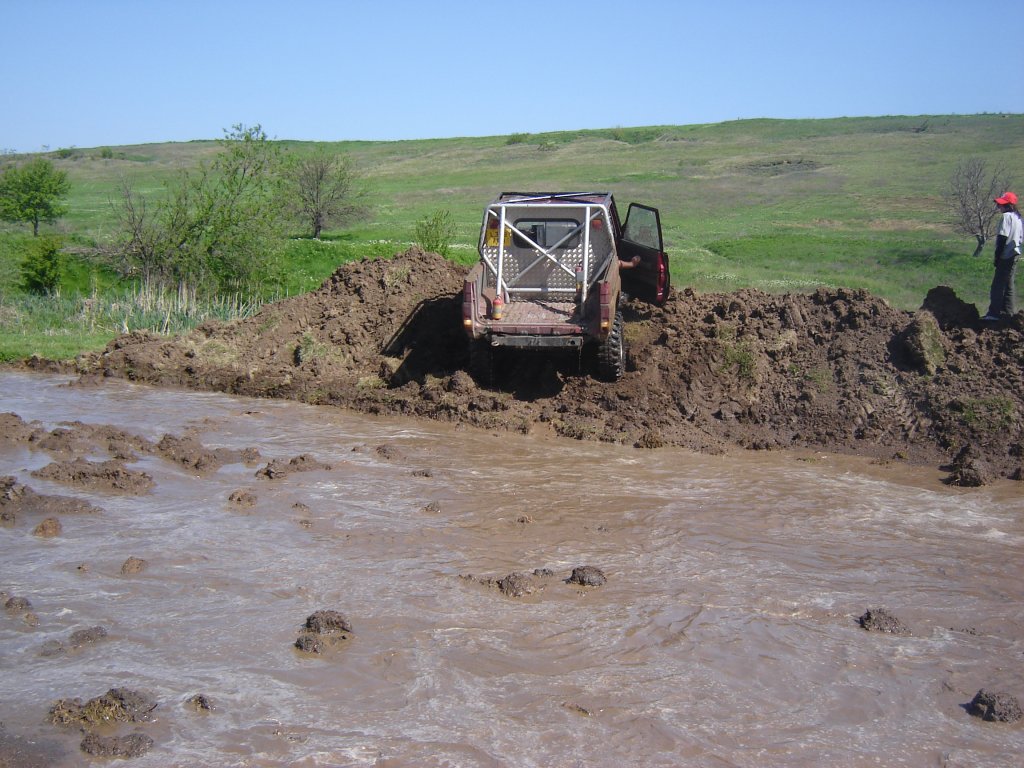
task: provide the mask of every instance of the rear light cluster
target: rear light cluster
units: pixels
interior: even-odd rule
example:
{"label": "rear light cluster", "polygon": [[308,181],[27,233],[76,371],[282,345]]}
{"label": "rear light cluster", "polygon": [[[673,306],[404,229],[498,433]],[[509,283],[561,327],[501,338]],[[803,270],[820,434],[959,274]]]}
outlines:
{"label": "rear light cluster", "polygon": [[614,311],[610,301],[611,287],[608,282],[604,281],[600,283],[600,291],[599,295],[600,299],[600,329],[602,334],[607,333],[610,329]]}

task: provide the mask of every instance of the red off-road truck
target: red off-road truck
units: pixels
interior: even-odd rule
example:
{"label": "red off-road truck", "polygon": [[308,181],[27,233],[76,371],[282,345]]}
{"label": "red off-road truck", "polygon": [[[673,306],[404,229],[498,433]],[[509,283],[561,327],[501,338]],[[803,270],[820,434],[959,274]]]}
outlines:
{"label": "red off-road truck", "polygon": [[463,323],[471,343],[470,356],[475,375],[489,367],[490,352],[497,347],[544,349],[577,348],[596,343],[600,378],[614,382],[623,375],[625,356],[622,314],[619,307],[623,294],[660,305],[667,299],[670,288],[669,262],[663,247],[659,210],[631,202],[623,224],[611,193],[503,193],[498,196],[484,211],[479,243],[480,262],[468,273],[463,292]]}

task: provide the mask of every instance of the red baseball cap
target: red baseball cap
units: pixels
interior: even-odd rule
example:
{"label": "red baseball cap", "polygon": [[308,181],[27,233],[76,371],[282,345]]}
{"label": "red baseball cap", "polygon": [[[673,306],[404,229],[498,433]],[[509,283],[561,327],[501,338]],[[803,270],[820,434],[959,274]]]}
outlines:
{"label": "red baseball cap", "polygon": [[993,199],[999,205],[1011,204],[1016,205],[1018,201],[1018,198],[1016,194],[1008,191],[1004,193],[1001,197]]}

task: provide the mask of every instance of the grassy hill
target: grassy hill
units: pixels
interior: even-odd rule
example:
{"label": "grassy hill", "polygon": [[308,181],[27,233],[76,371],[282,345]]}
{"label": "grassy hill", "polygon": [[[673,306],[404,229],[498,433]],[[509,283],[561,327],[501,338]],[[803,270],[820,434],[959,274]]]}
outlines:
{"label": "grassy hill", "polygon": [[[290,281],[279,289],[289,293],[313,288],[342,261],[366,255],[389,255],[411,243],[416,221],[441,208],[449,210],[457,225],[456,261],[471,262],[483,206],[499,191],[612,190],[622,206],[633,200],[660,207],[675,285],[716,292],[748,286],[774,292],[813,290],[817,285],[863,287],[903,308],[916,308],[930,286],[949,283],[966,301],[983,302],[991,275],[991,254],[972,260],[973,240],[952,232],[942,197],[957,162],[972,156],[1006,168],[1012,177],[1024,181],[1024,114],[855,118],[820,120],[749,120],[707,125],[645,127],[394,142],[280,143],[290,153],[304,153],[318,146],[345,153],[365,172],[372,189],[371,216],[345,231],[327,232],[320,242],[294,240],[287,247]],[[112,206],[123,177],[139,190],[159,193],[165,181],[218,151],[216,141],[197,142],[64,150],[49,155],[71,179],[70,211],[58,227],[84,243],[103,243],[117,222]],[[0,278],[4,283],[3,337],[11,336],[12,284],[25,230],[8,226],[0,231]],[[27,348],[17,344],[0,355],[22,354]],[[120,329],[103,326],[99,339]],[[77,287],[88,270],[80,266]],[[74,281],[63,293],[74,293]]]}

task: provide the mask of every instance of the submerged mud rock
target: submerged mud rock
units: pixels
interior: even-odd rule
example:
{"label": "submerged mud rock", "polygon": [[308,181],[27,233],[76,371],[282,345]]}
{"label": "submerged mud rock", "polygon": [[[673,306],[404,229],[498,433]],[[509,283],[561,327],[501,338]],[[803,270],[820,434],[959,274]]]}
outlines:
{"label": "submerged mud rock", "polygon": [[319,634],[348,633],[352,632],[352,626],[346,617],[338,611],[332,610],[319,610],[307,617],[305,624],[305,630]]}
{"label": "submerged mud rock", "polygon": [[62,534],[62,526],[59,520],[51,517],[44,520],[37,525],[33,531],[33,534],[41,538],[53,538]]}
{"label": "submerged mud rock", "polygon": [[403,460],[405,457],[402,451],[394,446],[386,444],[380,444],[374,448],[374,453],[379,457],[389,461],[396,461]]}
{"label": "submerged mud rock", "polygon": [[257,496],[253,493],[247,490],[241,489],[237,489],[229,495],[228,500],[233,506],[246,509],[254,507],[257,502]]}
{"label": "submerged mud rock", "polygon": [[145,754],[153,747],[154,743],[151,737],[141,732],[136,732],[123,736],[101,736],[95,733],[87,733],[80,744],[80,749],[84,752],[95,757],[131,759]]}
{"label": "submerged mud rock", "polygon": [[108,637],[107,631],[102,625],[97,625],[86,629],[73,631],[69,636],[67,644],[70,648],[77,649],[94,644]]}
{"label": "submerged mud rock", "polygon": [[205,713],[214,711],[215,707],[210,699],[204,694],[195,694],[187,699],[183,705],[188,709],[195,712]]}
{"label": "submerged mud rock", "polygon": [[513,572],[499,579],[496,584],[500,592],[506,596],[516,598],[531,594],[535,591],[536,588],[532,578],[520,572]]}
{"label": "submerged mud rock", "polygon": [[321,636],[313,633],[304,633],[299,635],[294,644],[295,648],[304,653],[311,654],[320,654],[327,650],[329,645],[327,641]]}
{"label": "submerged mud rock", "polygon": [[142,572],[148,565],[146,560],[131,555],[122,565],[120,570],[122,575],[133,575]]}
{"label": "submerged mud rock", "polygon": [[11,596],[5,601],[4,608],[10,614],[20,614],[30,610],[32,607],[31,603],[27,598],[15,596]]}
{"label": "submerged mud rock", "polygon": [[87,629],[72,632],[66,642],[51,640],[43,644],[40,655],[44,657],[50,657],[62,655],[70,651],[77,651],[87,646],[92,645],[106,638],[108,634],[104,627],[98,625]]}
{"label": "submerged mud rock", "polygon": [[986,721],[1011,723],[1019,720],[1023,717],[1020,702],[1012,695],[1001,692],[990,692],[985,689],[980,689],[967,707],[967,711],[972,715]]}
{"label": "submerged mud rock", "polygon": [[353,631],[350,623],[344,615],[334,610],[319,610],[310,615],[303,626],[303,630],[293,645],[302,652],[312,654],[320,654],[337,647],[349,639]]}
{"label": "submerged mud rock", "polygon": [[545,589],[547,585],[545,581],[555,574],[548,568],[536,568],[529,574],[522,572],[513,572],[499,578],[477,577],[471,574],[463,574],[458,577],[462,580],[479,584],[489,589],[496,589],[506,597],[515,598],[525,597]]}
{"label": "submerged mud rock", "polygon": [[577,584],[585,586],[601,586],[605,584],[607,580],[606,575],[598,568],[590,565],[575,567],[566,582],[572,584]]}
{"label": "submerged mud rock", "polygon": [[261,456],[260,451],[254,447],[243,448],[239,453],[239,460],[248,467],[255,464],[260,460]]}
{"label": "submerged mud rock", "polygon": [[284,477],[293,472],[299,472],[321,470],[328,471],[332,469],[331,465],[320,462],[308,454],[302,454],[285,462],[278,460],[273,460],[256,472],[256,477],[268,479],[278,479]]}
{"label": "submerged mud rock", "polygon": [[69,461],[54,462],[32,473],[33,476],[77,486],[137,495],[149,492],[154,486],[153,478],[144,472],[128,469],[121,460],[114,459],[103,462],[93,462],[80,457]]}
{"label": "submerged mud rock", "polygon": [[49,721],[57,725],[95,727],[118,722],[144,722],[150,720],[150,713],[157,707],[157,701],[143,694],[126,688],[114,688],[82,705],[80,699],[60,699],[49,710]]}
{"label": "submerged mud rock", "polygon": [[858,622],[861,627],[868,631],[885,633],[904,636],[909,636],[911,632],[903,622],[884,608],[870,608],[858,618]]}

